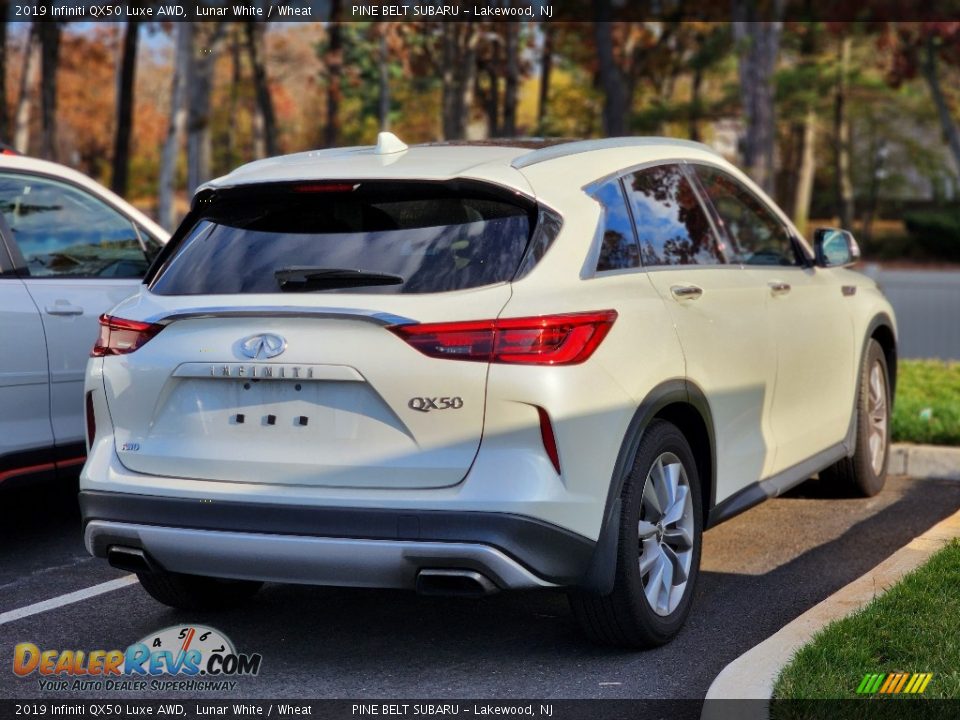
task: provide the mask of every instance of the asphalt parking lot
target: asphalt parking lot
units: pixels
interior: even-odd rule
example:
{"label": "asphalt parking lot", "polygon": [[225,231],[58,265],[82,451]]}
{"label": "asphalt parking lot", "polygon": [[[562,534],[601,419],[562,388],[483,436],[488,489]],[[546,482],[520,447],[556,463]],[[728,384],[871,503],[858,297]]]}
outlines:
{"label": "asphalt parking lot", "polygon": [[[505,594],[477,600],[417,597],[413,593],[268,585],[248,606],[224,612],[197,614],[171,610],[154,602],[136,584],[22,618],[4,620],[2,614],[125,576],[84,553],[72,487],[45,487],[0,493],[0,698],[69,698],[72,693],[40,691],[36,674],[20,679],[10,669],[15,644],[29,641],[44,649],[120,649],[167,626],[194,623],[214,626],[232,639],[238,651],[263,654],[259,676],[240,679],[228,698],[394,698],[477,699],[496,698],[702,698],[714,677],[727,663],[960,507],[960,486],[952,482],[895,477],[876,499],[838,500],[814,480],[786,496],[766,503],[705,534],[702,574],[691,618],[677,640],[664,648],[638,653],[594,647],[579,637],[562,593]],[[223,699],[226,695],[166,692],[156,696]],[[133,698],[129,694],[102,692],[76,693],[74,697]]]}

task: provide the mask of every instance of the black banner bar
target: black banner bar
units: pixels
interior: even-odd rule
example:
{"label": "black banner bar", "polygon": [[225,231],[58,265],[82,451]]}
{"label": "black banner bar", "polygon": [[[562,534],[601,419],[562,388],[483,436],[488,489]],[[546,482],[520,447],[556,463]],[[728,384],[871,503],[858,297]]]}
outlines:
{"label": "black banner bar", "polygon": [[0,720],[71,718],[106,718],[110,720],[134,718],[177,718],[181,720],[264,718],[313,718],[321,720],[490,720],[505,718],[533,718],[537,720],[757,720],[769,718],[777,720],[868,718],[872,720],[947,720],[960,716],[960,700],[905,699],[892,697],[887,699],[784,701],[743,700],[477,700],[398,699],[328,700],[191,699],[149,700],[128,699],[74,700],[66,697],[28,700],[0,700]]}
{"label": "black banner bar", "polygon": [[[8,22],[115,22],[133,19],[164,22],[233,21],[282,22],[473,22],[589,22],[601,19],[615,21],[731,21],[734,2],[710,0],[343,0],[336,18],[330,16],[333,4],[328,0],[179,0],[102,0],[38,0],[34,2],[11,0],[8,5]],[[838,0],[828,3],[812,3],[807,0],[754,0],[749,4],[749,20],[863,22],[960,20],[960,0],[931,0],[922,4],[900,0]]]}

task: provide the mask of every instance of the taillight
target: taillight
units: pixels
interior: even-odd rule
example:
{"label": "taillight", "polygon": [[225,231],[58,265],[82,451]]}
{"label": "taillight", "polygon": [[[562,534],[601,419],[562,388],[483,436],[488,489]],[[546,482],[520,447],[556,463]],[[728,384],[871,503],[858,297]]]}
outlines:
{"label": "taillight", "polygon": [[96,433],[96,426],[93,401],[93,391],[86,392],[85,415],[88,449],[92,448]]}
{"label": "taillight", "polygon": [[164,326],[160,325],[123,319],[104,314],[99,317],[100,326],[97,340],[91,352],[91,357],[127,354],[135,351],[160,332]]}
{"label": "taillight", "polygon": [[581,363],[589,358],[605,337],[617,316],[614,310],[605,311],[507,319],[391,326],[391,330],[413,347],[430,357],[471,361],[517,364],[566,365]]}

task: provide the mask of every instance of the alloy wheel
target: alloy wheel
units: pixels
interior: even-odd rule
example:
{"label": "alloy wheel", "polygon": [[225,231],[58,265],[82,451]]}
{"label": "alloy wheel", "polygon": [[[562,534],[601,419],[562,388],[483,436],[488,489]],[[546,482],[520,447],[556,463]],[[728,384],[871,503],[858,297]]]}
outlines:
{"label": "alloy wheel", "polygon": [[659,455],[647,475],[642,492],[638,527],[639,549],[639,567],[644,594],[652,610],[660,616],[670,615],[682,600],[690,572],[693,555],[694,519],[691,494],[687,474],[679,458],[670,451]]}
{"label": "alloy wheel", "polygon": [[870,461],[873,472],[878,476],[883,470],[887,438],[888,414],[887,389],[884,370],[880,362],[874,362],[871,368],[868,383],[868,402],[867,415],[869,424],[868,435],[868,445]]}

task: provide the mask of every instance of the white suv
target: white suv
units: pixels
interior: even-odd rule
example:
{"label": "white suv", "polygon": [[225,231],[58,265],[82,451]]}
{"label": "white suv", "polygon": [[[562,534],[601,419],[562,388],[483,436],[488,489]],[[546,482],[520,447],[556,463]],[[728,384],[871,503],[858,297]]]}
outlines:
{"label": "white suv", "polygon": [[702,531],[820,472],[854,491],[876,494],[885,478],[897,341],[892,309],[871,280],[846,268],[859,255],[852,237],[840,230],[820,230],[813,252],[779,210],[743,174],[701,144],[666,139],[626,138],[552,145],[406,145],[385,133],[377,146],[312,152],[253,163],[201,188],[185,221],[149,272],[141,291],[105,316],[86,378],[91,446],[80,484],[87,550],[137,574],[148,593],[171,606],[216,608],[252,594],[263,581],[418,589],[425,593],[476,594],[511,588],[565,587],[586,634],[604,642],[641,648],[665,642],[678,631],[690,607],[699,566]]}
{"label": "white suv", "polygon": [[166,232],[130,205],[83,174],[57,164],[4,152],[0,157],[0,409],[0,489],[64,471],[74,477],[85,456],[83,386],[90,345],[99,334],[98,316],[136,291],[149,264],[167,238]]}

